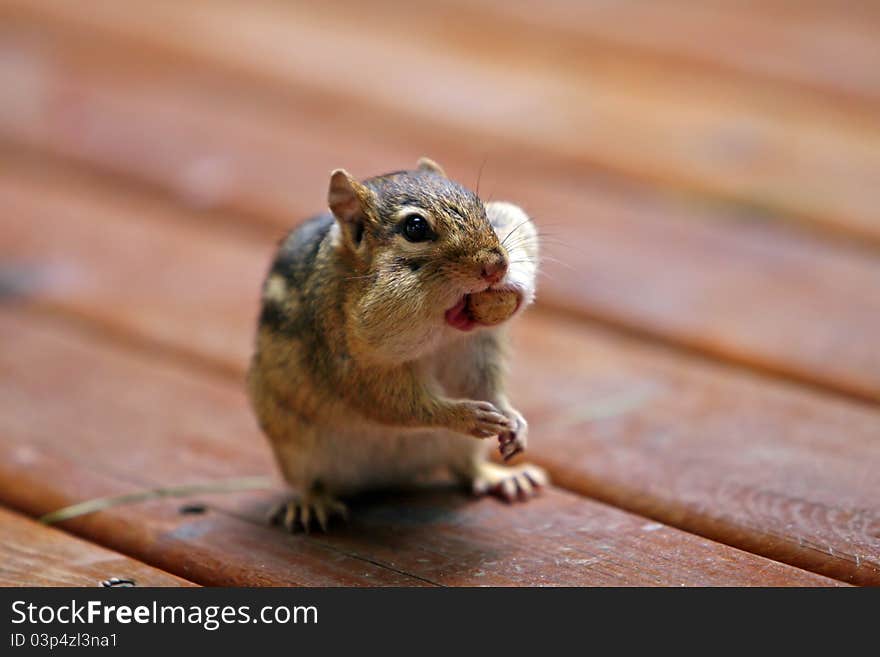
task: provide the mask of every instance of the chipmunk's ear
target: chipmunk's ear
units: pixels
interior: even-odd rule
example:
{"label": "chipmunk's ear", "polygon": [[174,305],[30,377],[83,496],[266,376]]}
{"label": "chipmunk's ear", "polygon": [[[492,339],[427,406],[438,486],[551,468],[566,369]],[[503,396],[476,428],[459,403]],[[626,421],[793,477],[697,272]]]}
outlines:
{"label": "chipmunk's ear", "polygon": [[426,157],[421,157],[417,163],[417,170],[422,171],[428,171],[444,177],[446,177],[446,173],[440,165],[434,161]]}
{"label": "chipmunk's ear", "polygon": [[345,169],[337,169],[332,172],[328,192],[328,205],[341,227],[346,241],[354,250],[360,246],[368,217],[366,210],[373,203],[373,193],[366,187],[353,178]]}

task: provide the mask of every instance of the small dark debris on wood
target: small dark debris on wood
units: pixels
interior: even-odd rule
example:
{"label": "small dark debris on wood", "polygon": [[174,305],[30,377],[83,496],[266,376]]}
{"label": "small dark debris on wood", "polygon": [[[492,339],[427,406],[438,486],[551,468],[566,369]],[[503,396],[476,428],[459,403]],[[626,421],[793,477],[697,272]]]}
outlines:
{"label": "small dark debris on wood", "polygon": [[206,513],[207,509],[205,505],[197,503],[187,504],[180,507],[179,512],[186,515],[200,515]]}
{"label": "small dark debris on wood", "polygon": [[101,582],[101,586],[109,588],[118,588],[135,587],[136,583],[133,579],[129,579],[116,577],[112,577],[108,579]]}

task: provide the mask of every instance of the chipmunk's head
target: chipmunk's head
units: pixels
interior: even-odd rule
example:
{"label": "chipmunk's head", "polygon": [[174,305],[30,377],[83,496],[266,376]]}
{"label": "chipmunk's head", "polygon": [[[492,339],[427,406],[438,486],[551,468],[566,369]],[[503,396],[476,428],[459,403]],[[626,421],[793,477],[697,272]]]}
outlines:
{"label": "chipmunk's head", "polygon": [[[352,273],[347,313],[352,334],[381,361],[412,360],[436,348],[445,337],[484,326],[469,311],[468,296],[491,288],[510,290],[516,299],[516,311],[533,300],[537,254],[534,230],[529,218],[513,206],[498,204],[499,225],[493,226],[483,202],[471,191],[448,178],[438,164],[423,157],[415,170],[392,173],[358,182],[343,170],[333,171],[327,201],[339,225],[338,247],[344,252]],[[523,240],[520,234],[511,243],[517,247],[516,253],[503,239],[517,229],[513,222],[521,215],[532,240]]]}

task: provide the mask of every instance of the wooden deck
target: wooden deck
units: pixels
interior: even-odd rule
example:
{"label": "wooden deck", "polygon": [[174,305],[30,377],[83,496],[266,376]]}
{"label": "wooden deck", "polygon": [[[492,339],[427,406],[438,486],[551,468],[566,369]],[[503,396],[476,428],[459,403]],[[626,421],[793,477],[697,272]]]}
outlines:
{"label": "wooden deck", "polygon": [[[393,1],[325,3],[263,0],[83,2],[0,0],[0,537],[0,585],[99,585],[115,577],[146,585],[880,585],[880,6],[868,1],[793,0],[621,3],[550,0],[538,11],[526,0],[437,0],[403,10]],[[324,204],[328,171],[341,165],[361,177],[407,166],[423,154],[436,159],[457,179],[524,206],[548,234],[538,305],[516,325],[513,398],[532,424],[529,458],[550,470],[555,486],[523,506],[471,498],[446,486],[354,500],[353,522],[330,533],[289,536],[264,524],[265,511],[285,494],[242,391],[261,279],[278,236]],[[276,482],[267,490],[158,499],[108,508],[46,528],[35,518],[76,502],[137,491],[264,475]]]}

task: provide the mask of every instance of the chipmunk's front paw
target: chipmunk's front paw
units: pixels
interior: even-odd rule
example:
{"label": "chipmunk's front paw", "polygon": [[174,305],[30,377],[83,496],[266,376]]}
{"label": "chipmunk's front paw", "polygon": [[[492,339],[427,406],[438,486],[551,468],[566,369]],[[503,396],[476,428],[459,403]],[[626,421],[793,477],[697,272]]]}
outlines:
{"label": "chipmunk's front paw", "polygon": [[295,498],[272,509],[269,515],[270,524],[283,526],[290,534],[301,530],[309,534],[312,522],[316,521],[322,530],[326,533],[329,519],[335,515],[347,520],[348,512],[347,507],[343,503],[324,493],[312,493],[299,498]]}
{"label": "chipmunk's front paw", "polygon": [[508,502],[530,499],[543,487],[549,484],[548,477],[543,469],[535,465],[527,464],[512,467],[508,466],[502,466],[487,462],[479,465],[471,483],[474,494],[479,495],[490,493]]}
{"label": "chipmunk's front paw", "polygon": [[525,450],[527,444],[528,428],[528,424],[523,416],[517,411],[509,408],[506,412],[513,428],[498,435],[499,443],[499,451],[506,462],[515,455]]}
{"label": "chipmunk's front paw", "polygon": [[512,429],[511,420],[506,416],[492,403],[485,401],[477,401],[465,400],[457,403],[455,407],[455,417],[453,423],[454,428],[462,433],[468,434],[478,438],[488,438]]}

